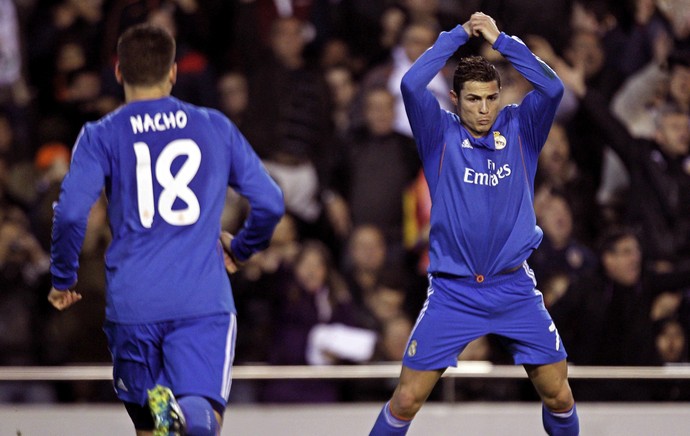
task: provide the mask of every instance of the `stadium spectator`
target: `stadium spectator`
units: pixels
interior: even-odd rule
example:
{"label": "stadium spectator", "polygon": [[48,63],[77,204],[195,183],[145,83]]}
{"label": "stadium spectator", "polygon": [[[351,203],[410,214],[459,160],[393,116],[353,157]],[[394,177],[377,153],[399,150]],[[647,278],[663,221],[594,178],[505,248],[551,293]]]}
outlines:
{"label": "stadium spectator", "polygon": [[687,263],[690,258],[690,168],[688,164],[690,156],[690,115],[675,105],[664,105],[655,120],[655,136],[653,141],[633,138],[624,125],[611,114],[604,96],[592,89],[584,86],[577,92],[581,99],[582,111],[588,115],[592,128],[601,131],[600,141],[605,142],[618,156],[624,164],[630,176],[630,186],[626,203],[625,222],[640,227],[643,247],[649,261],[668,263],[672,266]]}
{"label": "stadium spectator", "polygon": [[611,103],[611,109],[618,119],[623,122],[631,135],[637,138],[654,139],[656,132],[655,118],[659,116],[659,111],[667,104],[675,104],[682,110],[686,112],[690,111],[690,51],[672,51],[668,37],[662,36],[656,45],[655,56],[653,61],[637,73],[629,77],[614,97]]}
{"label": "stadium spectator", "polygon": [[654,327],[655,349],[657,358],[661,364],[671,364],[688,363],[688,347],[683,326],[676,318],[664,318],[654,322]]}
{"label": "stadium spectator", "polygon": [[[559,323],[559,329],[564,342],[568,344],[569,356],[574,364],[585,365],[652,365],[654,361],[654,347],[650,314],[653,300],[659,293],[686,288],[690,275],[689,271],[660,274],[644,266],[643,251],[636,233],[628,228],[608,230],[601,238],[599,252],[600,268],[591,274],[582,276],[572,282],[565,295],[554,304],[551,310],[555,321]],[[648,400],[650,393],[646,384],[633,385],[613,382],[590,383],[579,390],[583,398],[602,400]]]}
{"label": "stadium spectator", "polygon": [[[651,323],[648,317],[650,296],[645,293],[640,283],[642,263],[642,254],[635,234],[620,232],[604,236],[601,252],[601,270],[594,275],[582,277],[570,286],[565,295],[557,301],[550,311],[558,324],[563,341],[568,344],[569,358],[574,364],[589,365],[651,365]],[[596,384],[583,384],[578,391],[579,398],[628,400],[648,398],[648,393],[630,386],[607,381]]]}
{"label": "stadium spectator", "polygon": [[239,313],[243,314],[244,323],[237,336],[237,363],[268,361],[276,326],[276,317],[281,305],[285,282],[289,277],[301,248],[298,238],[294,219],[288,215],[284,215],[277,225],[267,249],[251,257],[232,278],[235,302]]}
{"label": "stadium spectator", "polygon": [[359,84],[352,70],[345,65],[339,64],[326,69],[324,75],[329,88],[330,94],[333,102],[332,115],[333,123],[335,130],[335,134],[338,139],[344,139],[351,131],[353,116],[353,104],[358,90]]}
{"label": "stadium spectator", "polygon": [[655,47],[659,38],[669,39],[670,32],[665,21],[658,11],[654,0],[635,0],[618,6],[616,10],[614,6],[613,13],[618,16],[613,18],[617,23],[616,29],[611,33],[623,36],[622,44],[609,45],[607,51],[607,63],[616,65],[624,77],[628,77],[638,71],[654,58]]}
{"label": "stadium spectator", "polygon": [[379,276],[388,264],[388,249],[383,231],[375,225],[366,224],[354,228],[349,237],[347,242],[340,269],[343,273],[346,282],[355,303],[362,307],[365,301],[374,290],[378,282]]}
{"label": "stadium spectator", "polygon": [[37,152],[34,161],[34,177],[33,182],[34,196],[29,210],[32,232],[38,239],[42,247],[47,251],[50,247],[52,215],[53,207],[58,198],[61,184],[69,168],[71,155],[69,148],[64,144],[57,142],[50,142],[41,146]]}
{"label": "stadium spectator", "polygon": [[218,109],[222,112],[242,131],[246,120],[247,109],[249,104],[249,95],[248,80],[244,73],[237,71],[229,71],[220,75],[216,82],[216,89],[218,96]]}
{"label": "stadium spectator", "polygon": [[[412,134],[403,103],[400,87],[402,77],[416,59],[428,48],[432,45],[438,33],[438,24],[434,21],[422,21],[409,23],[401,33],[400,40],[392,50],[387,61],[373,68],[363,77],[360,90],[359,107],[363,112],[363,97],[372,88],[386,88],[395,98],[394,131],[412,138]],[[430,81],[429,88],[444,108],[449,110],[453,107],[450,102],[448,81],[440,72]]]}
{"label": "stadium spectator", "polygon": [[557,191],[546,194],[548,198],[540,199],[538,209],[536,204],[537,224],[541,227],[544,233],[544,237],[540,245],[532,253],[528,261],[536,276],[538,281],[546,280],[549,276],[564,273],[572,279],[595,269],[597,265],[597,258],[594,252],[574,235],[574,218],[567,197],[563,194]]}
{"label": "stadium spectator", "polygon": [[[357,327],[358,314],[347,286],[335,267],[329,249],[322,243],[314,240],[304,242],[292,268],[279,290],[279,302],[274,318],[273,333],[268,362],[277,365],[330,364],[351,360],[359,353],[367,353],[367,349],[359,341],[349,342],[347,333]],[[340,399],[340,385],[336,380],[274,380],[266,382],[261,399],[266,402],[332,402]],[[322,340],[314,340],[315,335],[321,336],[326,335],[326,342],[338,350],[321,351]],[[373,352],[374,342],[369,342],[369,357]],[[338,329],[331,338],[329,328]],[[375,339],[375,333],[366,331],[370,338]]]}
{"label": "stadium spectator", "polygon": [[385,88],[370,88],[364,92],[364,126],[355,130],[342,142],[337,165],[333,170],[334,188],[344,199],[349,208],[346,212],[354,226],[373,224],[384,231],[391,261],[401,263],[404,252],[402,245],[403,226],[403,199],[404,191],[418,173],[420,166],[414,141],[409,137],[394,131],[394,117],[395,97]]}
{"label": "stadium spectator", "polygon": [[[83,67],[96,68],[101,66],[104,16],[102,0],[87,1],[73,0],[63,0],[36,8],[27,30],[28,62],[29,79],[32,86],[36,88],[39,107],[42,114],[51,110],[53,101],[57,96],[54,89],[59,91],[60,75],[68,72],[68,61],[72,71]],[[111,50],[114,50],[114,42]]]}
{"label": "stadium spectator", "polygon": [[[658,320],[654,322],[654,332],[655,350],[658,364],[666,366],[681,365],[687,365],[690,361],[688,358],[688,345],[686,333],[682,324],[675,316]],[[660,380],[652,387],[652,399],[656,401],[686,401],[690,400],[690,383],[686,380]]]}
{"label": "stadium spectator", "polygon": [[204,53],[196,49],[184,38],[180,37],[180,29],[177,23],[175,13],[177,9],[163,6],[149,12],[146,22],[165,29],[175,38],[177,50],[176,55],[176,62],[178,66],[177,79],[173,93],[174,96],[195,105],[212,106],[216,105],[216,95],[214,87],[215,75],[208,59]]}
{"label": "stadium spectator", "polygon": [[[43,302],[41,287],[47,286],[48,277],[49,258],[36,239],[30,232],[27,218],[19,208],[4,205],[0,214],[0,346],[3,351],[0,361],[0,365],[38,365],[55,363],[44,353],[46,341],[45,322],[47,318],[46,306]],[[57,393],[53,385],[43,382],[0,382],[0,403],[54,402],[57,398]]]}
{"label": "stadium spectator", "polygon": [[568,134],[563,124],[554,121],[539,157],[537,171],[535,178],[535,208],[539,208],[539,198],[548,197],[549,193],[556,191],[560,192],[567,197],[573,218],[573,235],[582,242],[591,246],[596,239],[601,223],[601,218],[595,198],[595,194],[597,187],[576,164],[571,155],[571,142]]}
{"label": "stadium spectator", "polygon": [[331,105],[327,85],[318,67],[310,65],[304,57],[305,39],[304,30],[305,22],[295,17],[284,17],[274,20],[271,29],[271,50],[262,60],[261,64],[248,70],[250,100],[246,118],[243,126],[245,134],[254,146],[269,172],[284,191],[286,210],[298,220],[299,233],[301,237],[328,240],[332,233],[326,219],[321,201],[321,193],[328,179],[329,163],[334,151]]}

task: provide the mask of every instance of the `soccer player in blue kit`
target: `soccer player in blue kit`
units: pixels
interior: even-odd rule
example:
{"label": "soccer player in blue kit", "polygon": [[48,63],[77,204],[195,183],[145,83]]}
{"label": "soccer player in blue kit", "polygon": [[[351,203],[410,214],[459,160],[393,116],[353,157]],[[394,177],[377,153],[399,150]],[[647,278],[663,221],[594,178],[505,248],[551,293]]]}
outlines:
{"label": "soccer player in blue kit", "polygon": [[[214,110],[193,106],[170,96],[176,77],[175,42],[166,31],[149,25],[138,25],[125,31],[118,42],[116,76],[124,87],[126,104],[98,121],[84,126],[74,145],[70,169],[64,180],[54,214],[51,255],[52,288],[47,299],[60,311],[82,299],[76,291],[78,260],[90,209],[105,187],[112,240],[106,254],[107,297],[105,330],[114,364],[113,372],[116,395],[123,401],[138,435],[218,435],[229,394],[236,332],[235,308],[227,273],[236,271],[238,263],[266,246],[284,210],[283,196],[240,131],[224,116]],[[252,210],[235,236],[221,231],[220,222],[228,185],[248,199]]]}
{"label": "soccer player in blue kit", "polygon": [[[384,406],[370,435],[403,435],[446,368],[457,364],[457,357],[469,342],[485,334],[496,334],[514,357],[515,364],[522,364],[543,402],[542,413],[544,428],[549,435],[579,435],[579,424],[573,396],[567,380],[566,354],[526,260],[542,239],[542,231],[537,227],[533,205],[533,184],[538,156],[547,136],[564,89],[561,80],[519,40],[500,32],[492,18],[478,11],[464,24],[440,35],[435,43],[412,66],[402,79],[402,93],[432,198],[430,241],[429,287],[427,297],[408,342],[399,381],[390,401]],[[510,62],[533,86],[520,105],[511,105],[499,110],[500,78],[495,68],[482,57],[472,56],[460,60],[455,71],[451,96],[458,114],[444,111],[426,86],[456,50],[474,36],[481,37]]]}

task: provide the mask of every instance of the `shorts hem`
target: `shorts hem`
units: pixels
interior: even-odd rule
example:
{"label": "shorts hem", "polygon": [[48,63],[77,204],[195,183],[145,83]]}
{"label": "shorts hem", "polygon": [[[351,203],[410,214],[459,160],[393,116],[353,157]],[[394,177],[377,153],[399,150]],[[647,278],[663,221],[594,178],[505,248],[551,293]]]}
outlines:
{"label": "shorts hem", "polygon": [[438,366],[434,364],[430,365],[425,365],[422,363],[416,364],[418,363],[414,363],[403,361],[401,366],[403,366],[416,371],[433,371],[444,370],[450,367],[457,366],[457,360],[453,363],[447,364],[441,364]]}
{"label": "shorts hem", "polygon": [[539,360],[524,359],[522,360],[515,359],[515,365],[547,365],[557,363],[567,359],[567,354],[562,356],[554,356],[550,359],[547,358]]}

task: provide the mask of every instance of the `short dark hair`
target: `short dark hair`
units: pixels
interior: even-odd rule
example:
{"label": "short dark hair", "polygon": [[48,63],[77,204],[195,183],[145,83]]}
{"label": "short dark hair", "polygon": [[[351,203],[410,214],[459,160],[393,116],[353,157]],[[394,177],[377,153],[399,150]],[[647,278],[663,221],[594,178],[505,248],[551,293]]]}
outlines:
{"label": "short dark hair", "polygon": [[489,82],[496,81],[500,90],[501,84],[500,76],[494,65],[489,62],[484,58],[480,56],[468,56],[460,59],[455,70],[453,80],[453,90],[459,95],[460,91],[463,87],[465,82],[471,81],[484,82]]}
{"label": "short dark hair", "polygon": [[151,86],[164,80],[174,62],[175,54],[175,42],[172,36],[162,28],[147,24],[139,24],[127,29],[118,40],[117,51],[119,66],[124,82],[131,85],[140,86]]}

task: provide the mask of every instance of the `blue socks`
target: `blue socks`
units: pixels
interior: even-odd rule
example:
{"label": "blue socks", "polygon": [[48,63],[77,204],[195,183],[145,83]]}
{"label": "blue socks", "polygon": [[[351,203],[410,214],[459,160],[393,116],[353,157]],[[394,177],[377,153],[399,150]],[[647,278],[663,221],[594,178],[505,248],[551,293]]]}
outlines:
{"label": "blue socks", "polygon": [[552,412],[542,405],[542,417],[544,429],[545,429],[549,436],[579,436],[579,420],[575,404],[572,409],[566,412]]}
{"label": "blue socks", "polygon": [[214,414],[214,410],[208,400],[198,396],[188,396],[178,399],[177,401],[185,418],[186,424],[186,429],[185,434],[191,436],[216,436],[218,429],[218,423]]}
{"label": "blue socks", "polygon": [[[579,436],[579,420],[575,404],[571,410],[564,412],[551,412],[542,404],[542,416],[544,429],[551,436]],[[392,415],[390,408],[390,402],[387,402],[382,409],[371,431],[369,436],[391,436],[406,435],[412,421],[398,418]]]}
{"label": "blue socks", "polygon": [[411,420],[403,420],[392,415],[390,408],[390,400],[383,407],[370,433],[370,436],[391,436],[406,435],[407,432],[411,423]]}

